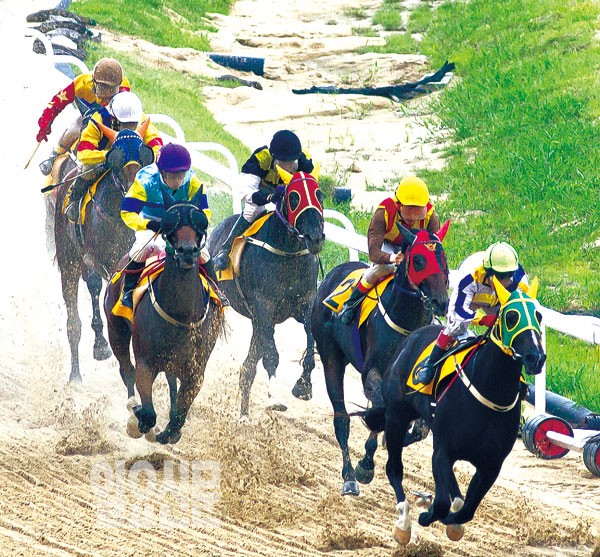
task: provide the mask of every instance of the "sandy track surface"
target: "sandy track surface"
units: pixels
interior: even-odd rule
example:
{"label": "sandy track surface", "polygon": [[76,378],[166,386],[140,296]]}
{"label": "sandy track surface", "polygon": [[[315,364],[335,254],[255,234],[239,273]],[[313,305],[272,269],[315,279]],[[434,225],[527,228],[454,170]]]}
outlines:
{"label": "sandy track surface", "polygon": [[[230,312],[230,335],[220,340],[208,365],[205,384],[192,409],[180,443],[167,448],[125,436],[126,396],[115,361],[95,362],[91,355],[90,304],[84,287],[80,295],[83,335],[81,346],[83,385],[67,385],[69,359],[59,275],[45,250],[41,180],[36,164],[26,172],[22,168],[34,148],[35,122],[41,109],[61,83],[39,58],[29,54],[14,22],[2,32],[10,41],[8,69],[16,79],[12,86],[0,88],[2,120],[11,135],[2,147],[4,201],[0,206],[0,225],[4,239],[4,264],[0,279],[0,554],[14,556],[260,555],[269,556],[331,555],[568,556],[592,555],[600,535],[600,481],[586,470],[578,453],[557,461],[538,461],[518,443],[460,543],[448,542],[441,527],[419,528],[413,507],[413,544],[399,550],[390,535],[395,516],[393,495],[384,474],[385,451],[378,454],[375,480],[356,498],[339,497],[341,460],[333,432],[331,411],[325,392],[320,362],[314,374],[314,399],[308,403],[295,400],[289,393],[301,369],[302,328],[291,321],[277,328],[276,340],[281,352],[281,396],[290,408],[286,414],[266,413],[266,374],[261,367],[251,395],[251,423],[239,423],[238,371],[250,342],[250,322]],[[430,439],[405,451],[406,490],[432,490]],[[160,380],[155,388],[160,425],[166,424],[166,385]],[[358,460],[367,431],[356,421],[352,431],[353,459]],[[363,404],[355,371],[348,370],[348,401]],[[186,466],[209,466],[205,474],[186,481]],[[175,491],[168,491],[170,472],[174,471]],[[243,18],[241,2],[231,18]],[[463,482],[469,467],[459,467]]]}

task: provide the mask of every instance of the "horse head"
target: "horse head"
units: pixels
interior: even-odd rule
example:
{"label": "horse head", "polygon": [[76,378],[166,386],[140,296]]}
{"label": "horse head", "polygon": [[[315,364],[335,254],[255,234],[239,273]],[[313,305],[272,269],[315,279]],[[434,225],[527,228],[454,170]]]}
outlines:
{"label": "horse head", "polygon": [[518,289],[510,292],[493,276],[493,281],[501,306],[498,317],[490,336],[491,340],[500,347],[502,351],[511,356],[516,360],[521,360],[528,374],[535,375],[540,373],[545,362],[546,357],[541,340],[541,323],[542,317],[535,300],[538,288],[537,278],[533,279],[526,294]]}
{"label": "horse head", "polygon": [[138,126],[136,130],[123,129],[118,132],[99,123],[100,128],[111,143],[113,145],[106,156],[106,165],[113,173],[117,185],[122,191],[124,195],[133,182],[136,174],[139,169],[148,165],[154,161],[154,154],[151,148],[144,144],[143,139],[149,124],[148,118]]}
{"label": "horse head", "polygon": [[197,193],[190,201],[178,202],[167,192],[162,192],[166,210],[161,222],[161,231],[166,243],[167,254],[172,255],[177,265],[183,269],[189,270],[197,267],[203,239],[206,235],[208,226],[208,219],[200,207],[201,192]]}
{"label": "horse head", "polygon": [[323,210],[323,196],[315,177],[302,171],[291,174],[277,166],[279,174],[286,185],[285,195],[277,210],[278,215],[284,220],[290,233],[305,241],[307,249],[314,255],[320,253],[325,240]]}
{"label": "horse head", "polygon": [[[431,305],[434,314],[440,316],[446,313],[449,300],[448,294],[449,272],[446,256],[442,243],[451,221],[446,221],[436,235],[423,229],[413,232],[399,224],[397,225],[405,241],[404,260],[404,265],[399,265],[395,271],[396,275],[402,274],[414,290],[419,291],[422,295]],[[401,279],[398,275],[396,278]]]}

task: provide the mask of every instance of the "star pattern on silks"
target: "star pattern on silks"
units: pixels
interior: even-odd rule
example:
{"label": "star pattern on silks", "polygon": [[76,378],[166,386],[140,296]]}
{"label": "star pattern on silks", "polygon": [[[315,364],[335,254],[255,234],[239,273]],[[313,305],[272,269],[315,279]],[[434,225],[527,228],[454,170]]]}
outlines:
{"label": "star pattern on silks", "polygon": [[57,96],[61,101],[68,101],[68,98],[67,93],[64,89],[63,91],[59,92]]}

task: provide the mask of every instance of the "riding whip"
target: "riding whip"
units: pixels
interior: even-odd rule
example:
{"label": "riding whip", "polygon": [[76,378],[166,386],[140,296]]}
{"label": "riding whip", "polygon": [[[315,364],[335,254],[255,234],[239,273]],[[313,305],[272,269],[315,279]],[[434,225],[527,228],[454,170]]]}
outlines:
{"label": "riding whip", "polygon": [[37,151],[42,142],[40,142],[42,141],[38,142],[32,154],[28,160],[25,166],[24,165],[24,170],[26,170],[31,162]]}

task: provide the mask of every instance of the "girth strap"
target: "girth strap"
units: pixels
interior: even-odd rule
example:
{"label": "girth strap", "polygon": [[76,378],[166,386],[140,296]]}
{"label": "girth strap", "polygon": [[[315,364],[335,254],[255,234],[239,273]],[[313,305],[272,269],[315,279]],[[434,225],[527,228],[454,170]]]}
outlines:
{"label": "girth strap", "polygon": [[160,307],[156,298],[152,284],[152,281],[149,281],[148,289],[152,305],[159,316],[172,325],[182,328],[186,329],[190,329],[195,326],[202,324],[206,317],[208,312],[208,307],[210,302],[206,302],[203,315],[198,321],[187,323],[180,322],[169,315]]}
{"label": "girth strap", "polygon": [[290,257],[295,256],[307,255],[311,252],[306,248],[302,250],[294,252],[286,252],[272,246],[263,241],[259,241],[252,237],[245,237],[246,242],[255,245],[264,249],[274,254],[282,256],[286,256]]}
{"label": "girth strap", "polygon": [[515,399],[510,405],[504,406],[498,405],[485,397],[478,391],[471,381],[466,375],[462,366],[458,365],[457,374],[469,392],[483,405],[497,412],[508,412],[514,408],[518,401],[520,392],[519,394],[518,390]]}
{"label": "girth strap", "polygon": [[378,295],[378,300],[377,302],[378,308],[380,312],[388,326],[400,334],[405,335],[405,336],[409,335],[412,331],[401,327],[392,321],[387,312],[381,301],[381,299]]}

